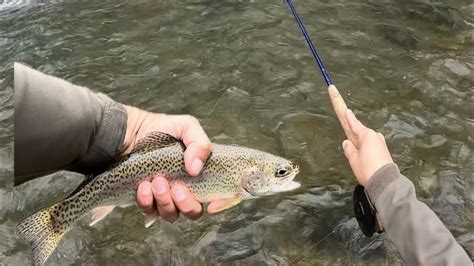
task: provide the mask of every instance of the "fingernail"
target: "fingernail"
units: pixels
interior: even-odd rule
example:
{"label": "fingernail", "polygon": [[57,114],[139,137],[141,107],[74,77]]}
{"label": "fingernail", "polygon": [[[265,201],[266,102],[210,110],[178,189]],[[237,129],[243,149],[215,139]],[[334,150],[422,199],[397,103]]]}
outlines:
{"label": "fingernail", "polygon": [[202,169],[203,165],[203,161],[197,158],[195,159],[194,159],[191,165],[191,171],[196,174],[200,173],[200,172]]}
{"label": "fingernail", "polygon": [[345,150],[348,144],[348,140],[344,140],[342,144],[343,149]]}
{"label": "fingernail", "polygon": [[141,187],[140,192],[142,195],[147,196],[151,195],[152,191],[151,190],[151,186],[147,184],[143,184]]}
{"label": "fingernail", "polygon": [[163,178],[157,178],[155,182],[154,183],[154,187],[157,194],[164,194],[166,191],[166,185],[162,179]]}
{"label": "fingernail", "polygon": [[186,196],[185,191],[181,188],[178,188],[174,189],[175,200],[176,199],[178,201],[182,201],[184,200]]}

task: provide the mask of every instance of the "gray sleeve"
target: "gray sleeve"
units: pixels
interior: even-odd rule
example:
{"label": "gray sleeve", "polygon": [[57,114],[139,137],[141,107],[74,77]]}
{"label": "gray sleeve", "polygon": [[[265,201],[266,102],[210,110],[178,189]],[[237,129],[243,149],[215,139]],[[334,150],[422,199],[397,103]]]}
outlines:
{"label": "gray sleeve", "polygon": [[14,63],[14,95],[15,99],[14,128],[15,133],[14,144],[14,180],[15,186],[35,177],[51,173],[60,170],[68,170],[88,174],[98,171],[111,163],[120,152],[122,147],[126,129],[127,114],[124,106],[115,102],[103,94],[95,94],[85,87],[77,86],[55,77],[44,74],[21,64]]}
{"label": "gray sleeve", "polygon": [[385,231],[390,239],[394,244],[407,265],[472,265],[470,258],[460,245],[456,241],[450,232],[443,224],[433,211],[425,204],[417,199],[414,186],[412,182],[401,174],[395,164],[387,164],[376,172],[370,179],[366,187],[367,192],[378,213],[379,220],[383,225]]}

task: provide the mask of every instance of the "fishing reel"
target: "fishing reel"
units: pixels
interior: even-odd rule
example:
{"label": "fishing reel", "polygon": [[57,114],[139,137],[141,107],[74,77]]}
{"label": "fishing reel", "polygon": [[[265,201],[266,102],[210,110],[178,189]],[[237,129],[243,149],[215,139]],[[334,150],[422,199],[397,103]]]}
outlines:
{"label": "fishing reel", "polygon": [[353,194],[354,212],[356,218],[359,226],[361,230],[365,236],[370,237],[376,232],[379,233],[383,232],[382,226],[380,226],[378,222],[376,209],[370,201],[366,192],[365,187],[361,185],[357,185],[354,190]]}

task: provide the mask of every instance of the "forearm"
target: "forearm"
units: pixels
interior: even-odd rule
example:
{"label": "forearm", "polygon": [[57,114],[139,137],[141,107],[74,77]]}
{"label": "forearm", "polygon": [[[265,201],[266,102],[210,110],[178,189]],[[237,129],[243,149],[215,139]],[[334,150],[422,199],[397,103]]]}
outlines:
{"label": "forearm", "polygon": [[42,73],[15,62],[14,70],[15,110],[15,185],[20,184],[34,177],[50,173],[59,170],[70,170],[85,173],[90,173],[104,167],[115,159],[122,149],[126,126],[127,115],[124,106],[113,101],[105,95],[97,95],[86,88],[74,85],[68,82]]}
{"label": "forearm", "polygon": [[473,265],[466,253],[456,241],[449,231],[430,208],[416,198],[415,189],[411,181],[400,174],[395,164],[389,164],[378,170],[369,181],[366,188],[370,197],[376,208],[385,231],[400,253],[405,262],[409,265]]}

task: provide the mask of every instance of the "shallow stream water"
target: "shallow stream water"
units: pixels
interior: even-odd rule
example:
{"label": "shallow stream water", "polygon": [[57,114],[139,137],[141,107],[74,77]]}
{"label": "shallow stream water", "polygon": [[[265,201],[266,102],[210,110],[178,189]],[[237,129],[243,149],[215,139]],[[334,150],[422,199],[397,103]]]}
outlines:
{"label": "shallow stream water", "polygon": [[[343,135],[329,102],[326,87],[285,1],[208,1],[200,2],[150,1],[72,1],[0,1],[0,207],[0,265],[23,265],[31,263],[29,246],[14,233],[14,226],[24,217],[63,198],[81,182],[82,176],[64,171],[13,188],[13,61],[22,62],[42,71],[107,94],[117,101],[155,112],[192,114],[198,118],[213,142],[233,143],[271,152],[296,161],[302,170],[298,177],[303,186],[295,191],[244,202],[237,207],[216,216],[204,216],[196,222],[181,218],[173,225],[160,221],[147,230],[143,226],[143,216],[133,207],[115,210],[103,221],[91,228],[84,218],[67,234],[50,260],[51,265],[276,265],[389,265],[402,263],[397,252],[384,235],[364,238],[353,218],[351,194],[356,183],[341,149]],[[474,6],[471,1],[389,0],[376,1],[372,0],[300,1],[293,2],[326,64],[327,69],[349,105],[363,122],[383,133],[401,171],[415,183],[418,197],[435,211],[465,249],[474,254],[473,210],[474,202],[474,107],[473,70]]]}

